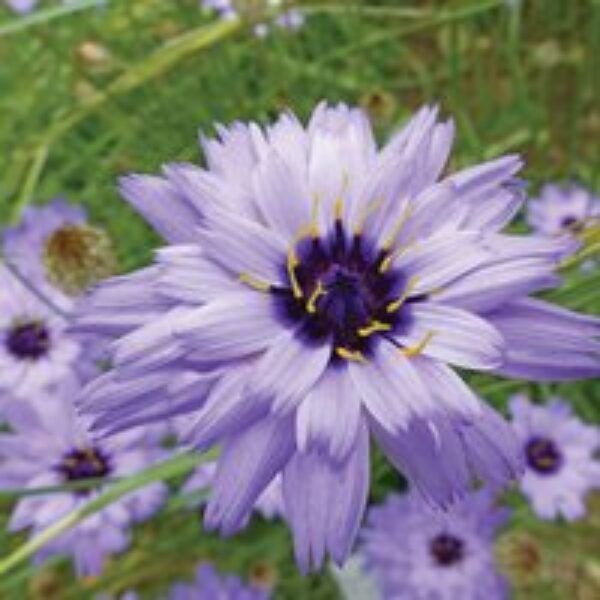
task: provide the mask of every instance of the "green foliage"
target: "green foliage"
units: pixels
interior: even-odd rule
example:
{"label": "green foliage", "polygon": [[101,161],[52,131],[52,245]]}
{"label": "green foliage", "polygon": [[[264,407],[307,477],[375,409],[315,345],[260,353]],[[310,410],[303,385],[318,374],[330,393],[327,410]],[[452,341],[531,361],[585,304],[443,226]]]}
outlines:
{"label": "green foliage", "polygon": [[[252,118],[264,123],[286,106],[304,118],[321,98],[364,104],[371,112],[382,141],[421,103],[439,101],[443,111],[456,117],[459,132],[452,168],[505,152],[521,151],[527,159],[525,174],[533,192],[544,181],[572,178],[598,190],[600,114],[597,103],[600,44],[600,3],[592,1],[531,0],[512,10],[501,1],[349,2],[310,2],[308,23],[298,34],[278,30],[264,40],[253,37],[250,24],[218,23],[193,0],[113,0],[100,7],[88,0],[80,0],[65,7],[56,2],[42,2],[42,10],[23,20],[0,8],[0,222],[16,221],[25,205],[63,195],[88,207],[93,221],[110,231],[123,272],[147,263],[160,241],[117,195],[116,177],[129,171],[156,172],[165,161],[201,160],[197,145],[197,131],[212,132],[213,123]],[[276,577],[276,598],[336,598],[336,590],[327,574],[301,579],[293,564],[288,533],[282,525],[257,521],[243,534],[226,542],[201,531],[199,515],[182,508],[176,497],[157,519],[136,529],[132,550],[114,559],[101,579],[76,583],[66,561],[59,559],[42,571],[22,565],[0,580],[0,598],[89,598],[101,590],[117,593],[135,587],[147,598],[165,590],[171,580],[191,574],[199,559],[209,559],[246,577],[260,573]],[[592,586],[598,584],[598,549],[591,546],[585,527],[598,538],[599,526],[595,516],[581,529],[538,523],[517,497],[517,516],[510,532],[530,533],[552,559],[552,572],[568,572],[573,563],[563,558],[562,539],[568,539]],[[600,423],[599,382],[538,386],[478,375],[469,381],[501,411],[511,393],[524,390],[540,401],[555,393],[570,399],[582,418]],[[581,271],[580,264],[598,254],[599,240],[597,231],[589,234],[579,258],[565,265],[565,287],[550,294],[554,300],[579,310],[600,313],[599,273]],[[577,579],[564,577],[559,588],[545,576],[517,587],[517,598],[542,599],[575,596]],[[390,489],[399,489],[404,484],[378,453],[374,453],[372,501],[380,501]],[[3,528],[11,504],[0,498],[0,547],[6,556],[24,541],[23,536],[8,536]]]}

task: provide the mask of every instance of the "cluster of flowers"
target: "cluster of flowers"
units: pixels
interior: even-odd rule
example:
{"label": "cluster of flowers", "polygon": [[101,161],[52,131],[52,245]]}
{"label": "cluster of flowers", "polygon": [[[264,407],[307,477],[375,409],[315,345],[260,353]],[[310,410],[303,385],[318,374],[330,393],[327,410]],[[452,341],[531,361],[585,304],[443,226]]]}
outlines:
{"label": "cluster of flowers", "polygon": [[[469,389],[452,367],[533,380],[572,380],[600,374],[600,322],[531,297],[533,293],[559,285],[556,266],[578,248],[577,233],[598,215],[598,201],[582,191],[547,187],[529,210],[535,236],[501,233],[524,203],[524,186],[515,176],[522,164],[517,156],[507,156],[443,177],[454,136],[453,121],[439,122],[436,108],[424,107],[380,150],[361,110],[321,104],[305,127],[289,112],[268,128],[240,123],[218,128],[218,139],[201,138],[207,168],[184,164],[165,165],[162,176],[132,175],[121,180],[121,194],[170,245],[158,251],[153,266],[96,284],[115,268],[105,233],[87,224],[83,211],[60,202],[27,211],[21,224],[3,235],[3,252],[8,266],[0,271],[0,415],[11,427],[0,436],[0,485],[33,488],[78,483],[72,491],[29,496],[18,502],[9,527],[39,531],[101,492],[104,480],[133,473],[166,455],[160,444],[166,421],[179,438],[202,452],[219,443],[222,450],[216,464],[200,468],[184,489],[212,486],[203,525],[230,535],[245,525],[256,506],[267,516],[283,514],[292,531],[297,562],[302,572],[320,568],[328,554],[341,565],[352,550],[365,511],[369,486],[369,445],[371,437],[411,484],[411,495],[392,498],[371,513],[362,537],[366,562],[379,576],[386,597],[501,598],[507,586],[495,571],[491,549],[494,533],[507,514],[493,505],[497,490],[517,478],[540,517],[576,519],[584,513],[584,493],[599,484],[598,430],[580,422],[560,399],[542,407],[514,397],[511,424]],[[106,555],[126,548],[129,525],[154,514],[168,490],[157,482],[102,510],[45,548],[44,552],[71,552],[81,574],[99,572]],[[172,597],[198,597],[184,585]]]}

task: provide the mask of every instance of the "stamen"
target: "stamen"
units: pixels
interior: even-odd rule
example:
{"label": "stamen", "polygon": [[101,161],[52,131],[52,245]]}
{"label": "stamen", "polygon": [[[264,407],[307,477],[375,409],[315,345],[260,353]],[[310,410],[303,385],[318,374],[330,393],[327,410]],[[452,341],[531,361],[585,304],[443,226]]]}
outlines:
{"label": "stamen", "polygon": [[296,299],[302,298],[303,294],[302,290],[298,282],[295,270],[298,265],[300,264],[294,248],[293,247],[288,251],[287,263],[287,267],[288,277],[290,281],[292,288],[293,294]]}
{"label": "stamen", "polygon": [[392,262],[398,258],[402,254],[407,251],[410,247],[414,245],[414,242],[408,242],[406,245],[398,247],[385,258],[381,263],[379,267],[379,272],[383,275],[391,266]]}
{"label": "stamen", "polygon": [[352,351],[346,348],[342,347],[337,347],[335,350],[337,355],[342,358],[346,360],[358,362],[363,363],[367,363],[366,359],[362,352],[358,351]]}
{"label": "stamen", "polygon": [[391,325],[375,320],[369,325],[363,328],[357,330],[360,337],[367,337],[379,331],[387,331],[391,330]]}
{"label": "stamen", "polygon": [[404,291],[400,297],[396,300],[387,305],[386,310],[387,313],[392,313],[397,311],[406,301],[409,296],[417,285],[419,280],[418,277],[414,276],[408,282]]}
{"label": "stamen", "polygon": [[316,302],[320,296],[324,295],[326,292],[321,280],[317,280],[317,283],[315,288],[308,300],[306,307],[307,311],[313,315],[316,311]]}
{"label": "stamen", "polygon": [[414,346],[404,347],[400,349],[401,354],[409,358],[421,354],[426,347],[431,341],[434,336],[437,332],[432,330],[427,333],[422,340],[415,345]]}
{"label": "stamen", "polygon": [[239,276],[239,280],[252,288],[262,292],[267,292],[271,291],[271,286],[269,283],[261,281],[261,280],[247,273],[241,273]]}
{"label": "stamen", "polygon": [[334,216],[336,221],[341,221],[343,216],[344,201],[342,197],[340,196],[336,198],[334,205]]}

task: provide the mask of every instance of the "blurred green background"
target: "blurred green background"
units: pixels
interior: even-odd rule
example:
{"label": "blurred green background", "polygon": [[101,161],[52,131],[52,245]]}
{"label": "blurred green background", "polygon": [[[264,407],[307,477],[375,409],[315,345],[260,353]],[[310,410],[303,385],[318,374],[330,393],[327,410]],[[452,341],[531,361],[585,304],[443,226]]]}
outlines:
{"label": "blurred green background", "polygon": [[[302,3],[308,19],[298,33],[275,28],[265,39],[254,37],[251,24],[221,23],[196,0],[75,0],[66,5],[48,0],[29,17],[19,17],[0,6],[0,224],[16,222],[24,206],[60,195],[88,207],[92,220],[108,229],[116,247],[123,272],[148,262],[160,241],[117,195],[115,180],[128,171],[156,172],[165,161],[202,161],[197,144],[198,129],[211,134],[214,123],[251,119],[266,123],[286,106],[305,118],[320,99],[361,104],[370,112],[381,142],[422,103],[439,102],[443,112],[456,118],[458,133],[451,169],[510,151],[523,153],[531,193],[545,181],[574,179],[598,191],[600,187],[600,2],[596,0],[450,1],[350,1]],[[208,558],[246,578],[276,583],[276,599],[327,599],[339,597],[332,579],[327,573],[302,580],[292,562],[289,536],[283,526],[256,520],[248,531],[228,542],[202,532],[200,516],[173,501],[157,519],[138,528],[131,551],[113,560],[103,578],[75,582],[66,561],[56,560],[43,570],[23,569],[0,582],[0,599],[92,598],[99,590],[116,594],[136,587],[146,598],[165,590],[173,579],[190,575],[198,560]],[[517,599],[600,599],[600,500],[591,501],[591,517],[576,526],[538,523],[518,495],[508,496],[516,511],[511,527],[499,541],[500,562],[511,577]],[[551,386],[528,386],[477,375],[470,380],[486,398],[502,409],[509,394],[522,389],[538,400],[557,392],[572,401],[583,419],[600,423],[600,388],[598,382]],[[573,268],[565,272],[565,287],[551,295],[565,305],[600,314],[600,274]],[[373,502],[403,483],[377,454],[373,466]],[[0,552],[2,556],[25,538],[5,535],[1,528],[11,503],[0,500]]]}

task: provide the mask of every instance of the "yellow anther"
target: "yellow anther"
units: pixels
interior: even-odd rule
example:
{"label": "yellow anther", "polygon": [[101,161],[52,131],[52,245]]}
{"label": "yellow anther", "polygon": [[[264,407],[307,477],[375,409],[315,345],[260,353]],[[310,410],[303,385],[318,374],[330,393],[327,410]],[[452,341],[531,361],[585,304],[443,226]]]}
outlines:
{"label": "yellow anther", "polygon": [[307,302],[306,307],[307,311],[312,314],[316,312],[316,302],[320,296],[325,294],[325,289],[322,284],[321,280],[318,280],[315,288]]}
{"label": "yellow anther", "polygon": [[343,216],[343,212],[344,204],[343,198],[340,196],[336,198],[334,205],[334,217],[336,221],[341,221]]}
{"label": "yellow anther", "polygon": [[243,283],[258,291],[267,292],[271,290],[271,285],[268,283],[260,280],[247,273],[241,273],[239,276],[239,280]]}
{"label": "yellow anther", "polygon": [[394,260],[395,260],[401,255],[409,249],[415,243],[412,241],[408,241],[406,245],[401,246],[397,248],[386,257],[381,263],[379,267],[379,272],[382,274],[386,272],[391,266]]}
{"label": "yellow anther", "polygon": [[383,202],[383,198],[379,198],[370,202],[364,210],[359,218],[357,223],[354,229],[354,235],[360,235],[364,227],[369,216],[378,210]]}
{"label": "yellow anther", "polygon": [[391,313],[396,312],[406,301],[409,296],[418,284],[418,277],[415,276],[410,279],[407,284],[401,296],[396,300],[387,305],[386,312]]}
{"label": "yellow anther", "polygon": [[368,362],[362,353],[363,352],[357,351],[351,351],[346,348],[342,347],[337,347],[335,350],[337,355],[342,358],[346,360],[364,363]]}
{"label": "yellow anther", "polygon": [[428,344],[429,344],[436,333],[435,331],[429,331],[420,342],[413,346],[407,347],[400,349],[401,354],[409,358],[421,354]]}
{"label": "yellow anther", "polygon": [[407,205],[403,211],[402,215],[396,225],[387,239],[383,245],[383,249],[389,250],[393,247],[395,242],[401,231],[412,214],[413,210],[411,205]]}
{"label": "yellow anther", "polygon": [[387,331],[391,329],[391,325],[375,320],[369,325],[363,328],[357,330],[360,337],[367,337],[379,331]]}
{"label": "yellow anther", "polygon": [[302,290],[298,282],[295,270],[298,265],[299,265],[299,261],[294,248],[293,247],[288,251],[287,262],[287,267],[288,277],[290,281],[292,288],[293,294],[296,299],[300,299],[303,295]]}

